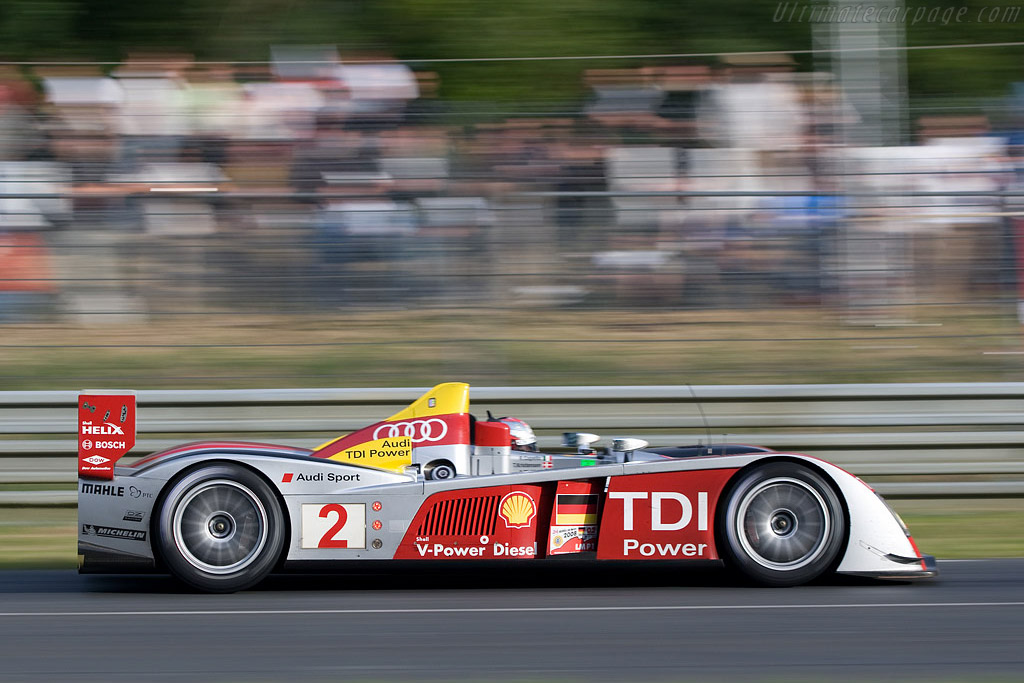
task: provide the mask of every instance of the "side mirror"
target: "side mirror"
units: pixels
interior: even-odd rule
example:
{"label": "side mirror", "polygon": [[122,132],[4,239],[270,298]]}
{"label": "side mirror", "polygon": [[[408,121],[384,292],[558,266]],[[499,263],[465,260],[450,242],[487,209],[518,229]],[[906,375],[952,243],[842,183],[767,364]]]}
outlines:
{"label": "side mirror", "polygon": [[626,452],[626,453],[642,449],[648,446],[650,443],[645,440],[637,438],[619,438],[612,441],[612,450],[619,452]]}
{"label": "side mirror", "polygon": [[574,432],[564,432],[562,446],[564,447],[581,448],[587,448],[592,444],[600,440],[600,436],[592,433]]}

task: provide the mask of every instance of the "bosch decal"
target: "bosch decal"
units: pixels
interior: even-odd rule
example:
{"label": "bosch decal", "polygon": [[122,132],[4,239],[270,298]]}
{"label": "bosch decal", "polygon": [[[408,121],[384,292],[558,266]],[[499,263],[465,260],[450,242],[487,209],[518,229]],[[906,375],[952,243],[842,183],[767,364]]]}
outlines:
{"label": "bosch decal", "polygon": [[[126,449],[126,442],[122,441],[109,441],[101,440],[93,441],[91,447],[87,445],[91,442],[88,440],[83,440],[83,446],[87,448],[102,449]],[[91,458],[83,458],[83,461],[89,462]],[[104,461],[109,461],[109,459],[104,459]]]}

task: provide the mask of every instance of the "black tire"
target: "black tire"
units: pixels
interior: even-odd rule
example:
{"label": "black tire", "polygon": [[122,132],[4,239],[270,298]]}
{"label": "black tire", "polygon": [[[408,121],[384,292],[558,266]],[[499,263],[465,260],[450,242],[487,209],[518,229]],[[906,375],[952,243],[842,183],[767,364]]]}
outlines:
{"label": "black tire", "polygon": [[285,539],[285,520],[276,496],[268,484],[254,472],[238,465],[218,464],[192,471],[173,484],[163,499],[157,520],[156,537],[157,548],[168,569],[176,578],[193,587],[208,592],[233,592],[253,586],[265,577],[275,566],[281,554]]}
{"label": "black tire", "polygon": [[728,565],[762,586],[791,586],[803,584],[833,569],[846,538],[846,518],[841,500],[830,484],[813,470],[795,463],[779,462],[757,467],[743,474],[730,489],[724,505],[719,506],[718,528],[721,541],[721,555]]}
{"label": "black tire", "polygon": [[456,471],[454,465],[448,461],[438,460],[427,464],[424,469],[424,475],[426,480],[448,480],[456,477]]}

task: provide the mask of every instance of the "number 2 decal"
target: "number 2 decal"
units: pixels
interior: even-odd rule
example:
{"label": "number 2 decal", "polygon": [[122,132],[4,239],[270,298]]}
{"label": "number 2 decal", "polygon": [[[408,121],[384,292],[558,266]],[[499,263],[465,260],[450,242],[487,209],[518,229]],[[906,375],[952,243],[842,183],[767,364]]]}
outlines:
{"label": "number 2 decal", "polygon": [[348,548],[348,540],[336,538],[336,536],[345,526],[348,519],[348,514],[343,505],[335,503],[324,505],[319,512],[319,517],[323,518],[327,518],[333,513],[337,514],[337,521],[322,536],[317,547],[320,548]]}
{"label": "number 2 decal", "polygon": [[301,548],[306,549],[323,549],[327,550],[346,549],[366,549],[366,522],[365,503],[321,503],[305,503],[301,505]]}

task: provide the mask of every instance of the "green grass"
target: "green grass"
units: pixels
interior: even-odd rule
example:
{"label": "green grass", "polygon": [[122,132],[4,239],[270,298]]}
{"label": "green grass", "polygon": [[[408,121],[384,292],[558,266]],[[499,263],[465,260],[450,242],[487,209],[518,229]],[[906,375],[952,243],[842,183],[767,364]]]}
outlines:
{"label": "green grass", "polygon": [[[920,500],[890,501],[907,523],[921,551],[945,559],[1012,557],[1024,556],[1024,534],[1019,533],[1024,526],[1024,499],[973,500]],[[73,508],[30,508],[0,507],[0,568],[72,568],[77,566],[77,510]]]}
{"label": "green grass", "polygon": [[1024,556],[1024,499],[1006,499],[972,500],[953,499],[949,500],[898,500],[890,502],[907,524],[919,548],[923,552],[947,559],[1014,557]]}
{"label": "green grass", "polygon": [[73,508],[22,508],[0,507],[0,568],[10,569],[19,568],[73,568],[77,566],[77,510]]}
{"label": "green grass", "polygon": [[480,385],[615,384],[707,384],[1021,380],[1024,376],[1024,356],[1010,353],[1022,350],[1022,336],[1013,309],[993,306],[920,307],[885,310],[888,321],[880,325],[861,314],[855,323],[848,312],[820,308],[702,311],[494,310],[345,311],[322,316],[225,316],[157,317],[146,323],[82,327],[64,323],[5,326],[0,352],[0,383],[5,389],[164,388],[423,386],[446,380],[462,380]]}

